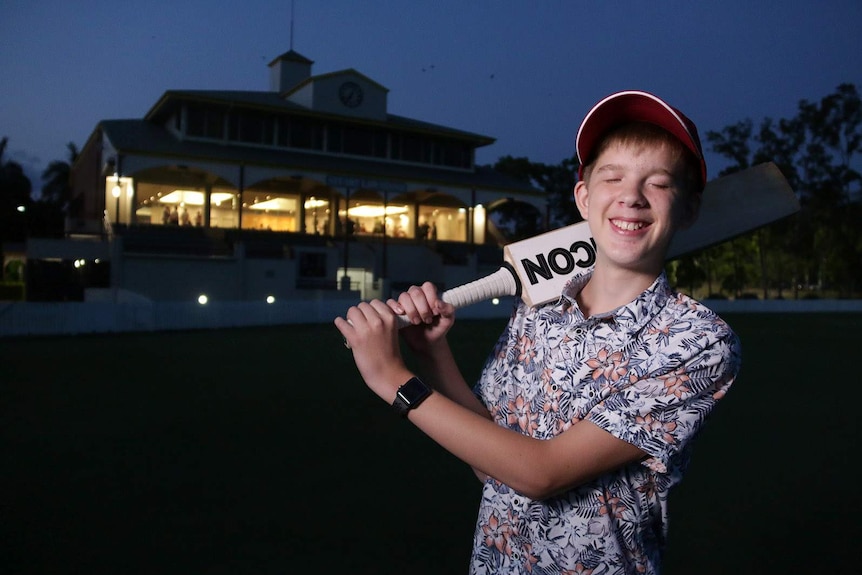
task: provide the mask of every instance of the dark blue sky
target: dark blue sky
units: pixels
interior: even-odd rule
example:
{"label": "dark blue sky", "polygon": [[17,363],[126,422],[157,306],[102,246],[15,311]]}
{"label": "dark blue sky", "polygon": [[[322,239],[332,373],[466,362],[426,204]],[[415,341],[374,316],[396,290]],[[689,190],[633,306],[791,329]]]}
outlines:
{"label": "dark blue sky", "polygon": [[[532,160],[555,164],[572,155],[574,136],[581,118],[594,102],[617,89],[644,89],[662,96],[694,119],[703,134],[743,119],[784,118],[795,114],[799,100],[818,101],[846,81],[862,89],[862,4],[859,0],[787,1],[759,0],[684,1],[464,0],[294,0],[293,48],[315,62],[314,75],[353,68],[389,89],[389,112],[497,138],[497,143],[478,152],[479,163],[492,163],[502,155],[525,156]],[[291,0],[202,1],[149,0],[123,1],[1,0],[0,5],[0,137],[8,135],[7,157],[37,175],[49,161],[67,158],[66,143],[82,146],[100,119],[141,118],[167,89],[268,90],[268,62],[291,47]],[[722,167],[712,155],[711,173]]]}

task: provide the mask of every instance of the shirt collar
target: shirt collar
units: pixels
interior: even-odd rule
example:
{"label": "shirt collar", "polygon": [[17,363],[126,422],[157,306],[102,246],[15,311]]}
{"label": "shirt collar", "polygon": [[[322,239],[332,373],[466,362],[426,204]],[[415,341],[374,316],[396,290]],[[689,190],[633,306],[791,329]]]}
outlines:
{"label": "shirt collar", "polygon": [[[621,328],[629,332],[638,331],[651,320],[673,295],[666,275],[663,271],[650,286],[629,303],[607,312],[593,315],[591,319],[614,322]],[[570,279],[562,290],[561,301],[563,309],[576,309],[580,313],[576,297],[591,278],[592,272]]]}

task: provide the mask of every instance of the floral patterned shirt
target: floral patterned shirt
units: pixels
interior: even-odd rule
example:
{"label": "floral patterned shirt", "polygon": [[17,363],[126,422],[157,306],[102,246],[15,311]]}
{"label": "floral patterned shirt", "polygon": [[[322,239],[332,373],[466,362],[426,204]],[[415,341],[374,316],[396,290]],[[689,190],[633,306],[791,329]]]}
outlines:
{"label": "floral patterned shirt", "polygon": [[499,425],[538,439],[551,439],[584,419],[643,450],[649,456],[560,495],[543,500],[532,500],[491,478],[483,487],[471,561],[471,573],[591,574],[658,573],[667,531],[667,498],[669,489],[680,481],[688,460],[690,442],[736,377],[740,364],[740,343],[730,327],[707,307],[682,294],[673,293],[664,274],[627,306],[585,319],[574,298],[590,277],[580,277],[567,285],[559,302],[532,309],[520,301],[487,362],[474,390]]}

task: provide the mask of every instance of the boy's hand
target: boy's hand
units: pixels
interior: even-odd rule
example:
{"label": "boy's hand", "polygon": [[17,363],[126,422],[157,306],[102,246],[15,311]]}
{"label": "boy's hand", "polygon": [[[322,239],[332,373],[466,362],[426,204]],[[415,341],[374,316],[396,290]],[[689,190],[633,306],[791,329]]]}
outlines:
{"label": "boy's hand", "polygon": [[435,285],[426,281],[422,286],[411,286],[407,291],[400,294],[397,301],[391,299],[386,302],[394,313],[405,316],[411,325],[403,328],[401,333],[405,341],[414,352],[422,353],[437,344],[443,342],[446,334],[454,323],[455,308],[452,304],[446,303],[440,298]]}
{"label": "boy's hand", "polygon": [[409,379],[412,375],[406,367],[400,352],[397,320],[392,309],[379,299],[368,302],[362,302],[348,310],[345,318],[339,317],[333,321],[352,351],[357,368],[368,386],[379,396],[389,403],[393,401],[398,387]]}

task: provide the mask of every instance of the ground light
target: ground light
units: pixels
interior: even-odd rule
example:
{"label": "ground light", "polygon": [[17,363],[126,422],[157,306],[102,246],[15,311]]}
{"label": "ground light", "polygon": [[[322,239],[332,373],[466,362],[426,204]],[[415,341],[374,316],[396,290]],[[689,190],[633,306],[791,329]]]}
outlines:
{"label": "ground light", "polygon": [[271,304],[275,302],[275,297],[271,295],[268,295],[266,299],[267,304]]}
{"label": "ground light", "polygon": [[205,305],[208,303],[208,299],[207,295],[203,294],[202,294],[200,295],[199,295],[197,300],[200,305]]}

